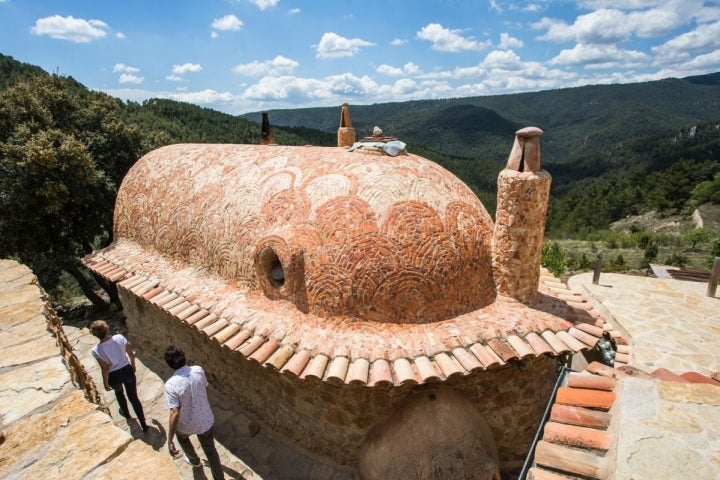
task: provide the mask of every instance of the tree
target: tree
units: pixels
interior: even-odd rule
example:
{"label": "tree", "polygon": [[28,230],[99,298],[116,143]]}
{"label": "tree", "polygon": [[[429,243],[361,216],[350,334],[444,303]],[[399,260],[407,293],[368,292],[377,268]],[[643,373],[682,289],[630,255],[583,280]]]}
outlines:
{"label": "tree", "polygon": [[[118,184],[137,156],[140,144],[140,136],[120,120],[118,104],[107,95],[89,92],[73,80],[55,75],[41,75],[13,85],[0,94],[0,212],[0,256],[15,257],[33,269],[44,288],[50,290],[56,286],[63,270],[74,276],[87,297],[97,306],[105,303],[95,292],[79,260],[112,232],[112,214]],[[113,301],[117,300],[112,289],[109,294]]]}
{"label": "tree", "polygon": [[690,247],[691,251],[694,251],[698,243],[705,243],[711,241],[711,235],[710,231],[704,228],[698,228],[690,231],[682,236],[682,240],[688,243],[692,246]]}

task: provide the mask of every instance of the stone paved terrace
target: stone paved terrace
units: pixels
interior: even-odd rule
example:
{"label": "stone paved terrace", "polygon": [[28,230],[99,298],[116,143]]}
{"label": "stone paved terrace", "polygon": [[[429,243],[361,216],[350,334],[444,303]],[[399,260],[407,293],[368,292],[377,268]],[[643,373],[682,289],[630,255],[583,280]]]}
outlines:
{"label": "stone paved terrace", "polygon": [[154,479],[171,480],[180,478],[169,456],[161,454],[134,433],[114,426],[111,418],[95,404],[88,402],[79,384],[83,383],[89,396],[95,393],[93,386],[85,381],[85,375],[72,352],[58,348],[64,339],[49,308],[42,290],[37,287],[35,277],[29,269],[13,261],[0,260],[0,433],[0,478],[8,480],[41,478],[45,480],[90,478],[117,479],[133,479],[146,478],[146,472],[152,470]]}
{"label": "stone paved terrace", "polygon": [[707,283],[603,273],[597,286],[592,284],[592,272],[571,277],[568,283],[571,289],[583,292],[598,309],[607,313],[618,328],[622,329],[630,341],[631,349],[628,366],[668,380],[627,377],[621,380],[616,391],[618,396],[612,411],[616,442],[610,457],[615,460],[609,467],[614,479],[678,479],[711,480],[720,478],[720,387],[703,383],[690,383],[679,374],[693,379],[693,371],[720,381],[720,298],[705,297]]}

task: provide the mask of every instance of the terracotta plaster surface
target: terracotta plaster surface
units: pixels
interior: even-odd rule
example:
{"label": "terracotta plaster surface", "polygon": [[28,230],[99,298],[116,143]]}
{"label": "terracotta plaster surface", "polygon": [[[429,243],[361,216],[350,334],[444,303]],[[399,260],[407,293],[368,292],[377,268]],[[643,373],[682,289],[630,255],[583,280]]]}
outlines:
{"label": "terracotta plaster surface", "polygon": [[[412,154],[396,158],[334,148],[242,145],[189,145],[166,146],[147,155],[129,172],[119,192],[115,215],[115,243],[84,259],[89,268],[228,347],[267,366],[305,378],[374,385],[425,382],[498,366],[530,355],[559,354],[592,348],[602,333],[603,318],[580,296],[544,272],[539,279],[535,303],[526,304],[495,292],[491,254],[494,225],[482,204],[461,181],[434,163]],[[279,283],[272,278],[272,270],[280,263],[285,278]]]}

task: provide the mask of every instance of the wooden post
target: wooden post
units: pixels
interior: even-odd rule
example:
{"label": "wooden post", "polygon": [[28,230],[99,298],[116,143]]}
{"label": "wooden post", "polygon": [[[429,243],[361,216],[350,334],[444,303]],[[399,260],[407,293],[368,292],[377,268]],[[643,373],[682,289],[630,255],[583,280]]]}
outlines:
{"label": "wooden post", "polygon": [[709,282],[706,294],[706,296],[710,297],[714,297],[716,293],[717,286],[720,281],[720,257],[715,257],[710,279]]}
{"label": "wooden post", "polygon": [[596,255],[596,260],[595,267],[593,275],[592,283],[597,285],[599,282],[602,263],[603,254],[601,250],[598,250],[597,254]]}

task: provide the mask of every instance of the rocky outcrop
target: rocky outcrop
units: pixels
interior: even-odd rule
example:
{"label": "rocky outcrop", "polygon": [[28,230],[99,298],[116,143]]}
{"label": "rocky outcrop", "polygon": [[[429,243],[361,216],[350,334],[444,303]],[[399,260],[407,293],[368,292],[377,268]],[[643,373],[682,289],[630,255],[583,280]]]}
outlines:
{"label": "rocky outcrop", "polygon": [[106,412],[94,383],[74,353],[58,318],[32,272],[26,267],[10,260],[0,260],[0,429],[3,438],[0,450],[0,479],[42,478],[46,480],[99,478],[128,479],[146,478],[151,467],[155,479],[180,479],[170,457],[155,450],[114,425]]}

